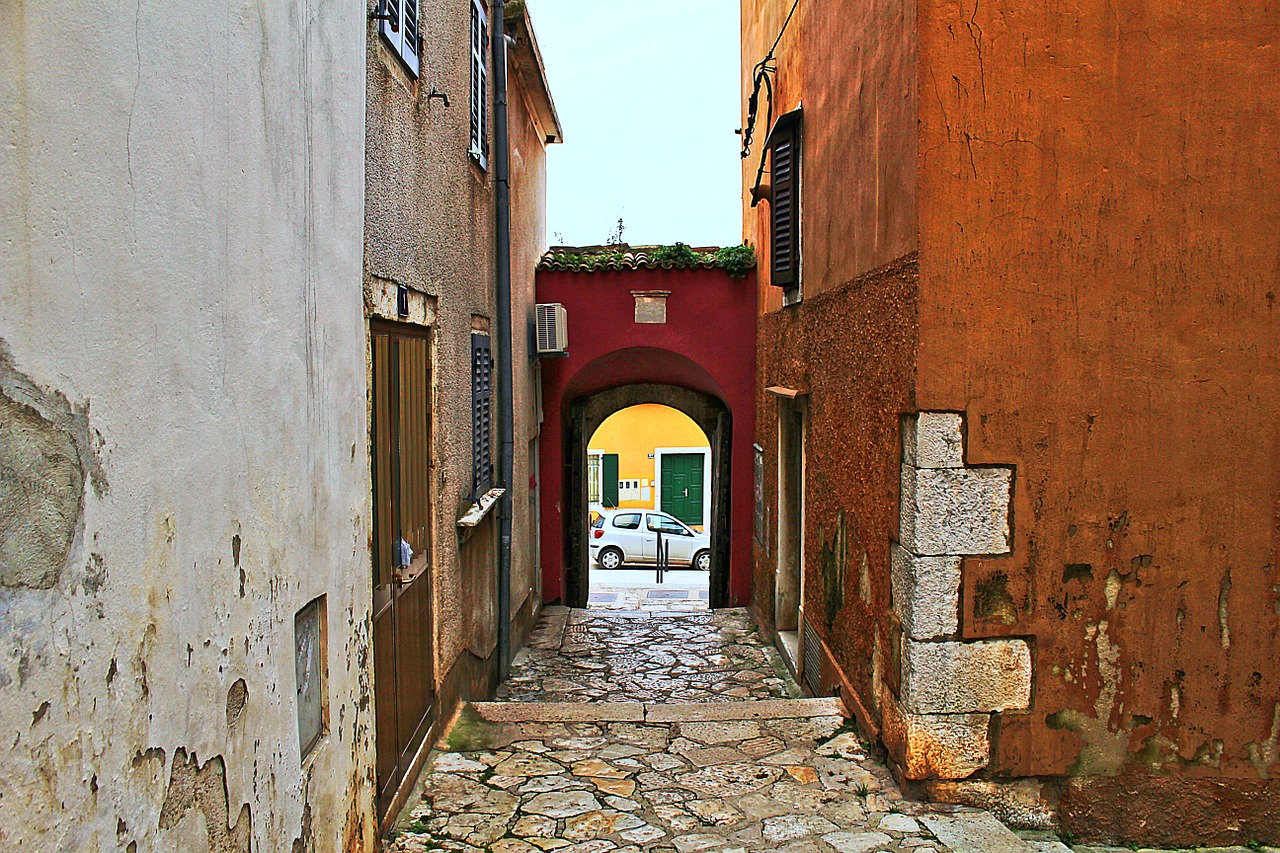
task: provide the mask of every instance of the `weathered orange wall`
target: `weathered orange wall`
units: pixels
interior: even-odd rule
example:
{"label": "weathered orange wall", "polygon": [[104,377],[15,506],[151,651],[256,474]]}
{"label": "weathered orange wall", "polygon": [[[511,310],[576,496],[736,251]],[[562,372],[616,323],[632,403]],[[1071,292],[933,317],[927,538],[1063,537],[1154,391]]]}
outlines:
{"label": "weathered orange wall", "polygon": [[[920,5],[921,241],[919,407],[967,412],[969,462],[1016,464],[1013,554],[967,562],[962,623],[968,636],[1011,634],[1035,637],[1033,710],[1020,720],[1006,715],[993,771],[1013,775],[1170,774],[1166,796],[1214,790],[1177,777],[1241,779],[1238,801],[1222,792],[1219,841],[1258,839],[1276,840],[1276,800],[1263,804],[1250,784],[1280,775],[1280,641],[1277,513],[1280,509],[1280,333],[1275,305],[1279,264],[1280,5],[1275,2],[1096,2],[1057,6],[928,2]],[[1167,800],[1123,795],[1127,782],[1097,779],[1064,787],[1063,824],[1113,836],[1126,825],[1146,840],[1210,840]],[[1150,814],[1153,808],[1171,814],[1168,827]]]}
{"label": "weathered orange wall", "polygon": [[[845,284],[859,275],[915,251],[917,242],[916,187],[917,131],[915,21],[914,4],[884,0],[800,3],[777,49],[773,117],[804,107],[801,234],[803,291],[807,298]],[[766,123],[766,95],[762,90],[760,113],[750,156],[743,161],[744,199],[744,237],[757,247],[761,257],[759,306],[762,314],[781,308],[781,291],[768,283],[768,201],[750,208],[750,194],[770,127]],[[750,93],[752,69],[776,41],[793,0],[742,0],[742,55],[744,92]]]}
{"label": "weathered orange wall", "polygon": [[[822,554],[840,508],[855,521],[871,574],[869,604],[847,604],[861,593],[846,565],[841,617],[818,630],[855,690],[867,691],[869,656],[887,621],[885,547],[896,534],[898,435],[890,410],[965,412],[968,464],[1016,465],[1011,555],[965,561],[961,625],[965,637],[1020,636],[1033,643],[1032,709],[998,716],[986,779],[1034,778],[1067,832],[1148,842],[1280,840],[1280,553],[1280,342],[1274,306],[1280,285],[1280,85],[1280,3],[1095,1],[1056,6],[962,2],[801,4],[779,49],[775,116],[803,103],[805,110],[802,204],[803,302],[787,309],[761,269],[758,385],[786,384],[811,390],[810,455],[824,462],[807,484],[806,610],[823,595]],[[858,276],[919,249],[918,329],[879,349],[841,343],[915,327],[915,296],[856,286]],[[752,68],[776,37],[791,0],[743,0],[744,105]],[[758,441],[765,450],[766,508],[775,506],[775,402],[760,394]],[[767,618],[772,595],[772,542],[757,546],[755,597]],[[768,204],[744,200],[744,234],[767,255]],[[744,170],[744,193],[753,185],[764,126]],[[845,433],[831,432],[833,402],[844,402]]]}
{"label": "weathered orange wall", "polygon": [[[881,0],[800,3],[776,51],[774,117],[804,106],[801,204],[802,302],[782,309],[780,290],[768,283],[769,202],[751,208],[749,196],[768,131],[764,93],[751,156],[744,163],[744,234],[761,256],[757,366],[757,443],[763,448],[766,524],[756,543],[752,601],[765,621],[772,621],[777,540],[777,399],[762,390],[775,384],[807,391],[804,612],[863,704],[870,705],[891,666],[888,542],[897,532],[899,416],[914,408],[915,308],[917,224],[917,102],[914,4]],[[793,0],[744,0],[742,5],[744,106],[754,68],[777,38]]]}

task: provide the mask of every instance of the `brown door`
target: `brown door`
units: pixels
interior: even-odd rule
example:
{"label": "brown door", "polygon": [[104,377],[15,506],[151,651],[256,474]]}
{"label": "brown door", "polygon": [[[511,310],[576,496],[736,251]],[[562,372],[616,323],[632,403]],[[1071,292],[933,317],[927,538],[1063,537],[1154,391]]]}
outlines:
{"label": "brown door", "polygon": [[371,328],[373,347],[373,406],[372,425],[374,502],[373,545],[374,579],[373,610],[376,735],[379,812],[384,814],[436,714],[432,666],[434,626],[431,603],[431,494],[432,472],[431,367],[429,330],[375,321]]}

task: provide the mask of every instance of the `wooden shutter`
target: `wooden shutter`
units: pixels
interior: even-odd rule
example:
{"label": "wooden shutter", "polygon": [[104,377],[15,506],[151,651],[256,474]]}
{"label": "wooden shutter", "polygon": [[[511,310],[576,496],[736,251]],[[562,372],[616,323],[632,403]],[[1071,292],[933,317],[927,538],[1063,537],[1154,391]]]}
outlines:
{"label": "wooden shutter", "polygon": [[[383,19],[379,21],[379,32],[404,63],[409,71],[416,77],[419,72],[419,59],[420,43],[418,10],[419,0],[384,0],[379,8],[390,16],[392,20]],[[393,29],[392,19],[396,23]]]}
{"label": "wooden shutter", "polygon": [[481,0],[472,0],[471,11],[471,69],[470,114],[470,149],[482,167],[487,168],[487,158],[489,151],[488,128],[488,70],[486,55],[489,40],[487,15]]}
{"label": "wooden shutter", "polygon": [[492,488],[492,412],[491,408],[492,388],[492,358],[489,335],[472,333],[472,412],[473,444],[473,495],[479,497]]}
{"label": "wooden shutter", "polygon": [[800,128],[798,119],[784,123],[781,118],[770,139],[772,158],[770,180],[771,189],[770,270],[770,284],[786,288],[795,287],[799,281],[799,206]]}
{"label": "wooden shutter", "polygon": [[602,505],[608,508],[616,508],[619,504],[619,454],[604,454],[602,458]]}
{"label": "wooden shutter", "polygon": [[419,33],[418,0],[403,0],[403,17],[401,23],[402,48],[401,54],[413,73],[417,75],[419,71],[420,37]]}

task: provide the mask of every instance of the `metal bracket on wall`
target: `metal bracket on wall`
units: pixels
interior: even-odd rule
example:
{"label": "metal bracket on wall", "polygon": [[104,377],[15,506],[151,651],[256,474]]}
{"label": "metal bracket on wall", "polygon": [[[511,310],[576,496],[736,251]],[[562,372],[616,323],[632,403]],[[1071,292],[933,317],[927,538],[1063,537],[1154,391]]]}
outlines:
{"label": "metal bracket on wall", "polygon": [[376,6],[369,12],[369,21],[389,21],[392,32],[399,32],[399,17],[390,10],[385,0],[379,0]]}

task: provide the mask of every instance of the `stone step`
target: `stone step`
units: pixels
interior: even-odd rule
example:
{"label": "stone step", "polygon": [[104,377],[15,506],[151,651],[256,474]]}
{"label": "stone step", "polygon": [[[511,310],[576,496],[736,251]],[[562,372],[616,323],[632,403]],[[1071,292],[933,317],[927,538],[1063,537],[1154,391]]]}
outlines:
{"label": "stone step", "polygon": [[1034,853],[1035,848],[1017,836],[995,817],[985,812],[923,815],[918,818],[937,838],[955,853]]}
{"label": "stone step", "polygon": [[472,708],[485,720],[496,723],[538,722],[633,722],[666,723],[809,718],[827,716],[847,716],[843,703],[836,697],[699,703],[575,702],[544,703],[532,702],[497,702],[473,703]]}

